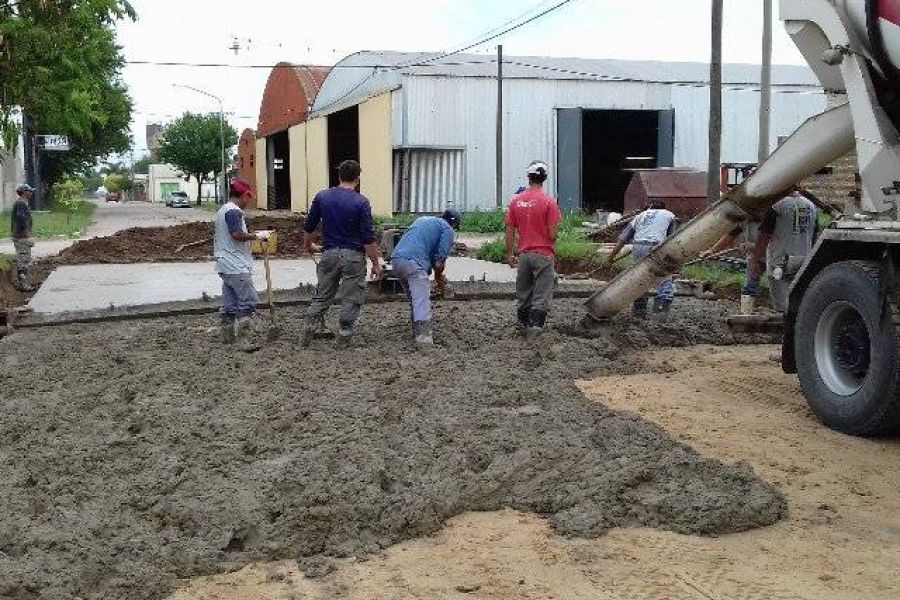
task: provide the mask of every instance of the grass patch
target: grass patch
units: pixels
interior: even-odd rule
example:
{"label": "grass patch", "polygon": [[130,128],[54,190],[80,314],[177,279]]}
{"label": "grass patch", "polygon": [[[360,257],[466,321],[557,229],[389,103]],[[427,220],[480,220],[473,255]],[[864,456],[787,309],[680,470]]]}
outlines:
{"label": "grass patch", "polygon": [[[683,277],[709,283],[715,292],[729,291],[738,293],[743,285],[745,278],[745,272],[742,270],[734,270],[708,264],[699,263],[694,265],[686,266],[682,271]],[[768,277],[762,277],[760,283],[760,288],[768,292]]]}
{"label": "grass patch", "polygon": [[[33,212],[33,223],[32,236],[37,238],[74,237],[84,234],[91,221],[96,206],[93,202],[80,201],[74,212],[68,212],[59,207],[55,207],[50,211]],[[10,211],[0,212],[0,238],[9,238],[11,226]]]}
{"label": "grass patch", "polygon": [[[561,229],[555,248],[557,260],[562,261],[591,261],[597,258],[596,252],[597,246],[589,241],[582,235],[573,229],[566,231]],[[501,236],[484,244],[478,251],[477,258],[488,261],[500,263],[506,262],[505,238]]]}
{"label": "grass patch", "polygon": [[[505,229],[505,218],[506,212],[502,210],[494,210],[490,211],[473,211],[463,213],[460,232],[465,233],[502,233]],[[383,229],[388,225],[399,227],[408,227],[421,214],[398,213],[391,217],[379,216],[374,216],[373,220],[376,228]],[[573,231],[580,226],[587,218],[581,211],[564,214],[560,229],[561,234],[568,231]]]}

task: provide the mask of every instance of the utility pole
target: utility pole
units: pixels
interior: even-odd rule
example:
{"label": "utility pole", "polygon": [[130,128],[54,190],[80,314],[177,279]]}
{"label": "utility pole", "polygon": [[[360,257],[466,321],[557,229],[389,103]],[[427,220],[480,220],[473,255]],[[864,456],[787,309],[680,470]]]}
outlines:
{"label": "utility pole", "polygon": [[707,197],[710,204],[718,201],[720,197],[721,183],[721,139],[722,117],[722,42],[723,0],[712,0],[711,29],[710,99],[709,134],[709,154],[707,188]]}
{"label": "utility pole", "polygon": [[497,106],[496,129],[496,209],[502,209],[503,205],[503,172],[502,168],[503,156],[503,49],[502,45],[497,45],[497,61],[498,65],[497,82]]}
{"label": "utility pole", "polygon": [[763,0],[763,27],[760,101],[758,163],[761,164],[768,158],[770,149],[770,126],[772,91],[772,41],[773,19],[773,0]]}

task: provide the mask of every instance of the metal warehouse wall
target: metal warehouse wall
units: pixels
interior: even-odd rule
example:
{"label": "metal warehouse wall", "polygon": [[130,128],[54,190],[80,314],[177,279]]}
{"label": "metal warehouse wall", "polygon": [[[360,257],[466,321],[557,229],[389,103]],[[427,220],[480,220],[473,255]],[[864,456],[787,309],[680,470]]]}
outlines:
{"label": "metal warehouse wall", "polygon": [[[546,189],[556,194],[556,108],[642,110],[675,110],[675,166],[706,169],[708,118],[708,88],[649,83],[572,80],[508,79],[504,85],[504,148],[503,179],[504,203],[524,181],[524,169],[534,159],[548,160],[552,172]],[[465,150],[466,196],[462,210],[491,209],[495,203],[495,139],[496,81],[488,78],[428,76],[404,76],[401,88],[393,93],[393,143],[396,148],[459,148]],[[727,91],[724,97],[723,162],[754,162],[756,157],[759,92],[754,91]],[[825,109],[824,94],[778,94],[773,98],[773,140],[785,132],[790,133],[807,118]]]}
{"label": "metal warehouse wall", "polygon": [[[672,102],[675,109],[675,161],[677,166],[689,166],[706,171],[708,159],[709,88],[685,87],[672,87]],[[756,163],[758,155],[758,116],[760,95],[757,91],[725,90],[723,94],[723,116],[722,163]],[[810,93],[808,88],[776,88],[782,92],[772,93],[771,150],[777,148],[777,139],[791,134],[807,119],[826,110],[826,97],[824,93]],[[786,90],[800,91],[805,93],[782,93]]]}

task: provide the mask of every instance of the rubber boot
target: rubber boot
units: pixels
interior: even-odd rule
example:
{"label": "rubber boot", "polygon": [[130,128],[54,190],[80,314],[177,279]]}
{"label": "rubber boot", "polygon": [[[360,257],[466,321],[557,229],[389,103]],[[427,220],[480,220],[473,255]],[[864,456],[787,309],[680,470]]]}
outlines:
{"label": "rubber boot", "polygon": [[642,319],[646,319],[647,315],[648,306],[648,302],[646,297],[641,297],[633,302],[632,309],[632,314],[635,318]]}
{"label": "rubber boot", "polygon": [[654,299],[653,311],[655,320],[662,322],[666,322],[668,319],[671,306],[671,300]]}
{"label": "rubber boot", "polygon": [[236,339],[235,330],[235,324],[233,320],[223,320],[220,324],[220,333],[222,344],[229,345],[234,344]]}
{"label": "rubber boot", "polygon": [[30,283],[30,281],[27,270],[20,270],[17,274],[17,288],[21,291],[25,292],[29,292],[34,291],[33,287]]}
{"label": "rubber boot", "polygon": [[529,324],[530,314],[531,312],[529,308],[520,308],[517,312],[517,318],[516,331],[519,336],[525,337]]}
{"label": "rubber boot", "polygon": [[432,347],[434,342],[433,341],[431,322],[429,321],[421,321],[413,324],[415,335],[415,344],[417,347],[422,349]]}
{"label": "rubber boot", "polygon": [[353,333],[353,329],[347,329],[342,326],[338,333],[336,337],[336,347],[340,350],[346,349],[350,346],[352,338]]}
{"label": "rubber boot", "polygon": [[529,321],[526,335],[527,339],[537,339],[543,334],[547,316],[547,312],[540,310],[530,310]]}
{"label": "rubber boot", "polygon": [[306,320],[301,330],[299,344],[301,348],[308,348],[315,337],[317,331],[322,324],[318,321],[314,321]]}
{"label": "rubber boot", "polygon": [[258,320],[252,316],[245,316],[236,318],[234,327],[235,333],[235,339],[240,350],[246,352],[254,352],[260,349],[262,345],[259,340],[260,337]]}

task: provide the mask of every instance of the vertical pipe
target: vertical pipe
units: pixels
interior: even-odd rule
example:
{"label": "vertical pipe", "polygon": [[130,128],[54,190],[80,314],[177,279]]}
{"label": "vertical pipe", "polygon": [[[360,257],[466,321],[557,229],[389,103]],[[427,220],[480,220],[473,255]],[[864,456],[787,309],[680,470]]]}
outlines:
{"label": "vertical pipe", "polygon": [[759,116],[759,133],[758,164],[762,164],[769,156],[770,146],[770,132],[772,85],[772,40],[773,18],[773,0],[763,0],[763,27],[762,50],[761,83],[760,109]]}
{"label": "vertical pipe", "polygon": [[502,209],[503,205],[502,174],[503,146],[503,58],[502,45],[497,45],[497,52],[498,71],[497,76],[497,107],[496,132],[496,209]]}
{"label": "vertical pipe", "polygon": [[723,0],[712,0],[711,29],[710,91],[709,142],[709,155],[707,185],[707,199],[710,204],[718,201],[720,196],[721,182],[721,138],[722,116],[722,36]]}
{"label": "vertical pipe", "polygon": [[222,193],[219,196],[221,204],[224,204],[228,195],[228,187],[226,167],[226,162],[224,136],[224,114],[221,100],[219,100],[220,132],[221,156],[222,183],[221,188]]}

